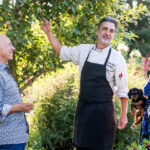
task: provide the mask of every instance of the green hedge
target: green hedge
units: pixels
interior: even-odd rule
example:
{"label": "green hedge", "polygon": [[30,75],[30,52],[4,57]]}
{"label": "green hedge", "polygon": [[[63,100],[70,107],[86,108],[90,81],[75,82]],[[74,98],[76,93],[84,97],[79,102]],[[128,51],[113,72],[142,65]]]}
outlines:
{"label": "green hedge", "polygon": [[[44,89],[46,85],[46,89],[42,92],[45,94],[39,96],[38,102],[35,104],[34,113],[32,117],[30,116],[32,120],[30,123],[32,125],[31,130],[31,138],[28,145],[28,148],[32,148],[32,150],[36,150],[40,148],[41,146],[45,150],[57,150],[62,149],[67,150],[67,148],[69,144],[72,140],[74,117],[76,106],[76,102],[78,98],[78,88],[79,84],[77,80],[79,78],[75,68],[70,64],[66,66],[66,70],[57,70],[57,76],[55,73],[53,74],[44,81],[43,81],[44,79],[39,80],[37,85],[33,87],[37,88],[37,86],[39,86]],[[41,82],[44,82],[42,84],[41,86]],[[36,141],[39,140],[39,143]]]}

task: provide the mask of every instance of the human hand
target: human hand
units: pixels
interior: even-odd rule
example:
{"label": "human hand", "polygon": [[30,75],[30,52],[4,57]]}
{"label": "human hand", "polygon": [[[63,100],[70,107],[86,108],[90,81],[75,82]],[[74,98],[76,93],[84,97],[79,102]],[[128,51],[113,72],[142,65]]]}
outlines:
{"label": "human hand", "polygon": [[22,103],[18,104],[20,108],[21,112],[28,113],[33,109],[33,104],[29,103]]}
{"label": "human hand", "polygon": [[49,34],[47,33],[51,32],[51,28],[50,21],[46,20],[48,19],[42,18],[40,19],[44,22],[43,23],[41,26],[42,31],[43,30],[45,34]]}
{"label": "human hand", "polygon": [[13,105],[12,110],[12,112],[20,112],[29,113],[33,108],[33,104],[29,103],[18,103],[20,104]]}
{"label": "human hand", "polygon": [[18,104],[12,105],[11,109],[7,115],[14,114],[12,113],[20,112],[29,113],[33,108],[33,104],[29,103],[20,103]]}
{"label": "human hand", "polygon": [[122,116],[122,114],[119,120],[118,127],[120,130],[125,128],[126,125],[128,121],[127,116]]}

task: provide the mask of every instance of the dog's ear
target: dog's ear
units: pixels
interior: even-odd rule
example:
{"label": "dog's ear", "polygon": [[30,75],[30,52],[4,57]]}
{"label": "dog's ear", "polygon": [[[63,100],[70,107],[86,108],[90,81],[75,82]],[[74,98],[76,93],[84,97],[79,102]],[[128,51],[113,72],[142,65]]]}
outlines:
{"label": "dog's ear", "polygon": [[131,88],[128,93],[128,96],[130,100],[131,98]]}
{"label": "dog's ear", "polygon": [[140,88],[139,90],[139,98],[142,99],[143,93],[143,92]]}

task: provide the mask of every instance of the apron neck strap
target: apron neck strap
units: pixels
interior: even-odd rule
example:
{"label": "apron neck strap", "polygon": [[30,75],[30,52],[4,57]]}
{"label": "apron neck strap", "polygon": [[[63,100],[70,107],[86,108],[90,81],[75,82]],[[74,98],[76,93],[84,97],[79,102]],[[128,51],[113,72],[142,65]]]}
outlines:
{"label": "apron neck strap", "polygon": [[[111,53],[111,47],[110,47],[106,60],[104,64],[106,66],[107,63],[110,55]],[[97,49],[93,47],[92,48],[91,50],[90,50],[86,59],[85,62],[87,62],[87,58],[88,59],[90,54],[92,50],[93,49]]]}
{"label": "apron neck strap", "polygon": [[111,47],[110,47],[106,60],[104,65],[106,66],[107,63],[111,53]]}
{"label": "apron neck strap", "polygon": [[96,49],[93,47],[92,47],[89,52],[85,61],[86,63],[87,61],[92,50],[92,49]]}

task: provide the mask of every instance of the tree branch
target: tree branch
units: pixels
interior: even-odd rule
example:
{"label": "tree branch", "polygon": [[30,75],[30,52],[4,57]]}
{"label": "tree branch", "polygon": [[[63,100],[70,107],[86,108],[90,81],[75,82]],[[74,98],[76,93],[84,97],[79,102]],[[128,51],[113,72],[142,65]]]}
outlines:
{"label": "tree branch", "polygon": [[57,65],[54,65],[54,68],[47,68],[43,70],[38,71],[29,76],[25,78],[21,81],[19,82],[22,83],[23,82],[30,77],[32,77],[32,79],[21,87],[20,90],[20,91],[22,94],[24,90],[34,82],[37,78],[43,74],[48,72],[51,71],[52,71],[58,67],[58,65],[60,65],[64,64],[64,62],[62,62]]}
{"label": "tree branch", "polygon": [[24,86],[20,88],[20,91],[21,93],[30,85],[40,76],[44,73],[47,73],[49,71],[53,71],[50,69],[44,69],[46,70],[42,70],[40,71],[35,73],[31,80],[24,85]]}

